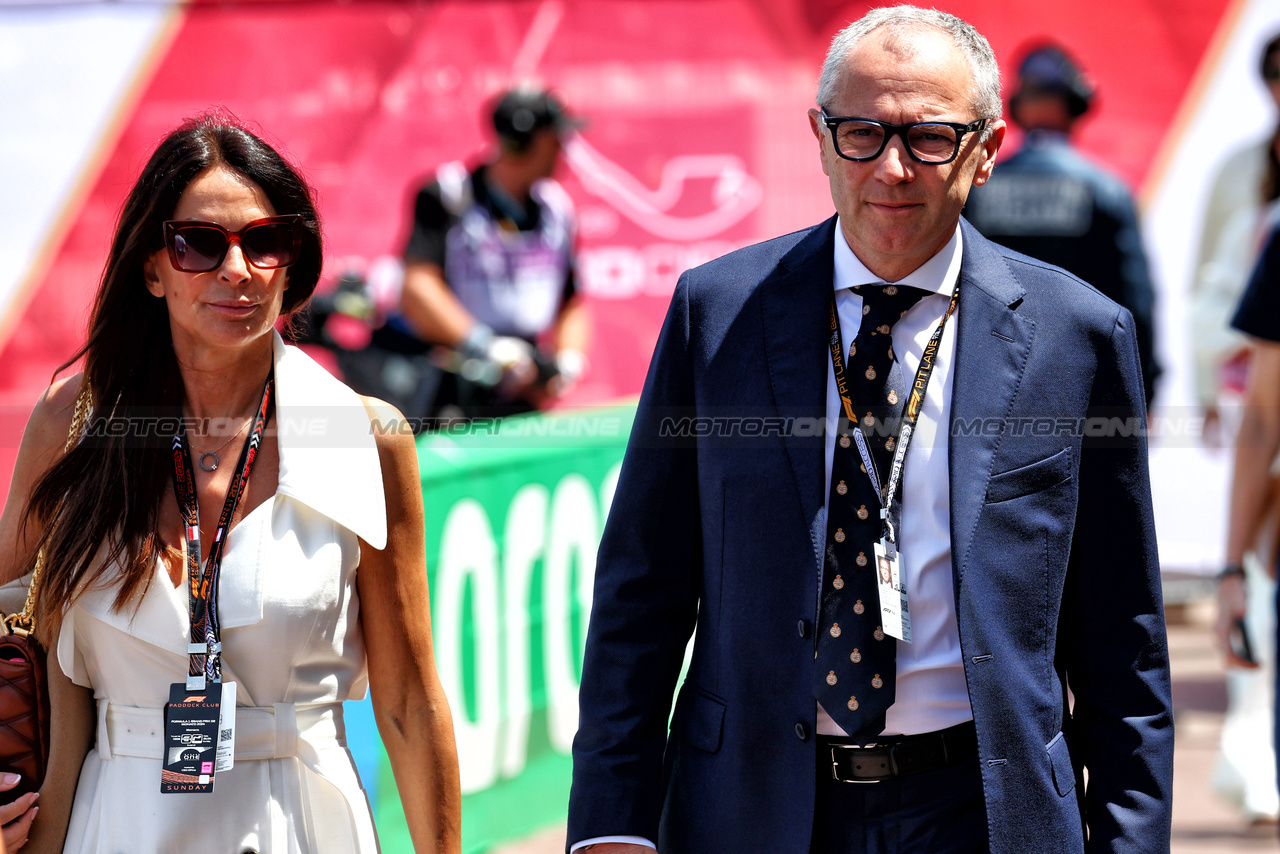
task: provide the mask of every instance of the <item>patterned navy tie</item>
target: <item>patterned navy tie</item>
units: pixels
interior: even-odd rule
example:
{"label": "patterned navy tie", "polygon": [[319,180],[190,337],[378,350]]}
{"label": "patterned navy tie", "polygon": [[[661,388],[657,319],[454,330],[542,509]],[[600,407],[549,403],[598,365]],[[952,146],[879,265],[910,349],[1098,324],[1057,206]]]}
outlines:
{"label": "patterned navy tie", "polygon": [[835,722],[851,736],[867,741],[884,731],[885,713],[895,698],[896,641],[882,630],[873,545],[881,538],[880,502],[863,465],[851,430],[861,428],[877,470],[882,490],[886,486],[907,389],[892,347],[891,327],[927,292],[907,286],[869,285],[851,289],[863,298],[861,325],[846,360],[849,393],[859,424],[849,425],[842,410],[833,459],[828,507],[828,524],[815,665],[815,696]]}

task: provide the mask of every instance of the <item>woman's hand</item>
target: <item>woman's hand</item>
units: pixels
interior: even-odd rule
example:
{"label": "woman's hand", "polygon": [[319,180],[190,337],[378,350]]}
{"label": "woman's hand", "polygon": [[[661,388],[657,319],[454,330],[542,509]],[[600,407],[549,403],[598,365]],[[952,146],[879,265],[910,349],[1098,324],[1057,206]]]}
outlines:
{"label": "woman's hand", "polygon": [[[9,854],[18,851],[26,844],[32,823],[39,809],[35,804],[39,796],[39,792],[32,792],[18,798],[12,802],[0,807],[0,823],[3,827],[3,851]],[[6,773],[0,776],[0,791],[8,791],[15,787],[21,780],[20,774]]]}
{"label": "woman's hand", "polygon": [[1244,660],[1237,653],[1232,643],[1231,637],[1236,627],[1236,621],[1245,618],[1247,595],[1245,579],[1242,574],[1229,574],[1219,579],[1217,600],[1218,608],[1214,629],[1219,648],[1223,654],[1228,666],[1244,668],[1258,668],[1258,663]]}

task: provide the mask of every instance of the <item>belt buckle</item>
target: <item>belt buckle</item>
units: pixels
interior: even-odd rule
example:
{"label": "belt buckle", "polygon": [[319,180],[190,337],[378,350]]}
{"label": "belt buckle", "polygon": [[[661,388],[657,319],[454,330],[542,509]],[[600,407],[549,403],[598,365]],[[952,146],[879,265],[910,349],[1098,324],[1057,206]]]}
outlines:
{"label": "belt buckle", "polygon": [[[882,745],[872,742],[864,745],[831,745],[832,757],[832,778],[834,782],[860,784],[877,784],[898,775],[898,770],[893,751],[893,745],[888,744]],[[842,778],[839,773],[839,764],[836,758],[838,750],[843,750],[853,753],[860,751],[877,749],[879,748],[885,749],[888,762],[888,774],[862,779],[855,778],[849,779]]]}

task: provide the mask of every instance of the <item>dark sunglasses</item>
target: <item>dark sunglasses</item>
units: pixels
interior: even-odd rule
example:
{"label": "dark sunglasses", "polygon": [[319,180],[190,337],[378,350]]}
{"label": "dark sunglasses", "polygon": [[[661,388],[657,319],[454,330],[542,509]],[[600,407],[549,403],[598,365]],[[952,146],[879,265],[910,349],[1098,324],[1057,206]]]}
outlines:
{"label": "dark sunglasses", "polygon": [[248,263],[260,269],[283,268],[295,263],[300,252],[302,231],[300,213],[256,219],[237,232],[229,232],[217,223],[198,221],[167,221],[163,223],[164,240],[172,266],[179,271],[194,273],[214,271],[221,266],[231,243],[238,244]]}

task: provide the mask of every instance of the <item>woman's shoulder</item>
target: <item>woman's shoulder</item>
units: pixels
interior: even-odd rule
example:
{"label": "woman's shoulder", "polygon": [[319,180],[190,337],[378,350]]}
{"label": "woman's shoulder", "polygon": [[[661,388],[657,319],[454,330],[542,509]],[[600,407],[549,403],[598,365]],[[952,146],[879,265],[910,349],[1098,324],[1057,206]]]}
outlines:
{"label": "woman's shoulder", "polygon": [[52,455],[60,452],[65,445],[74,418],[76,403],[83,382],[83,372],[78,372],[73,375],[54,381],[45,391],[36,403],[29,420],[24,442],[34,443],[31,448],[42,456],[47,453]]}
{"label": "woman's shoulder", "polygon": [[77,374],[52,384],[41,396],[34,408],[26,426],[9,486],[9,498],[0,517],[0,582],[11,581],[25,564],[24,556],[33,555],[35,540],[22,532],[28,504],[36,486],[61,457],[74,416],[75,403],[81,383],[81,375]]}
{"label": "woman's shoulder", "polygon": [[374,428],[373,433],[380,455],[393,454],[413,454],[416,458],[416,445],[411,427],[408,421],[396,406],[372,396],[359,395]]}
{"label": "woman's shoulder", "polygon": [[368,413],[375,438],[382,476],[388,532],[399,529],[404,531],[406,522],[409,530],[421,532],[423,515],[422,488],[419,471],[415,438],[403,414],[394,406],[380,399],[362,395],[361,399]]}

